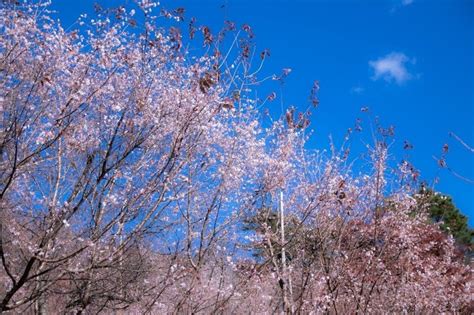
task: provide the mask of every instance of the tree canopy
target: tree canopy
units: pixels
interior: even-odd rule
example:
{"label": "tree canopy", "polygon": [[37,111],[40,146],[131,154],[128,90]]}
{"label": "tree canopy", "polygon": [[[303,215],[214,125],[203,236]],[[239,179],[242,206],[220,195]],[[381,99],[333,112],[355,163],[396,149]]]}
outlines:
{"label": "tree canopy", "polygon": [[[417,174],[408,163],[390,163],[388,142],[392,130],[379,129],[365,155],[366,167],[355,173],[347,143],[323,153],[306,148],[309,111],[297,114],[292,107],[270,120],[263,110],[274,98],[273,94],[263,100],[256,97],[255,88],[266,81],[282,82],[291,70],[259,79],[259,73],[269,52],[257,52],[251,27],[227,22],[218,34],[192,19],[183,25],[185,10],[160,10],[157,2],[141,0],[107,10],[98,6],[93,17],[81,16],[73,28],[65,29],[51,15],[47,3],[2,1],[0,14],[0,312],[89,314],[98,313],[243,313],[455,313],[472,311],[469,281],[473,270],[456,255],[456,244],[435,225],[428,223],[426,213],[412,211],[419,205],[416,195]],[[282,228],[273,212],[280,192],[285,205],[287,238],[277,237]],[[442,216],[463,240],[461,217],[451,220],[450,205],[442,204]],[[319,105],[317,98],[318,84],[314,83],[310,107]],[[255,247],[263,252],[263,259],[252,258]],[[243,230],[250,218],[258,218],[251,229]],[[283,259],[283,248],[288,249],[288,260]],[[195,39],[198,50],[189,49]]]}
{"label": "tree canopy", "polygon": [[458,244],[469,251],[473,250],[473,244],[474,230],[468,227],[468,219],[455,205],[451,197],[425,188],[420,191],[420,198],[422,198],[424,202],[428,203],[427,211],[428,211],[430,219],[435,223],[439,223],[442,230],[453,236]]}

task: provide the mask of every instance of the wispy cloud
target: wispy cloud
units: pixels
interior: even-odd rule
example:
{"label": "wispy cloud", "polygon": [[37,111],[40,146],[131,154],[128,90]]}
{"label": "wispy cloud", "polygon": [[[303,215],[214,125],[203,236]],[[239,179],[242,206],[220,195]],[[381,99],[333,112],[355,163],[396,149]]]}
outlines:
{"label": "wispy cloud", "polygon": [[373,69],[374,73],[372,79],[375,80],[383,79],[389,82],[395,81],[397,84],[401,84],[413,78],[413,75],[408,71],[407,66],[408,63],[414,64],[416,60],[408,58],[405,54],[398,52],[393,52],[374,61],[369,61],[369,66]]}
{"label": "wispy cloud", "polygon": [[365,89],[361,86],[355,86],[351,88],[351,93],[356,94],[361,94],[363,93]]}
{"label": "wispy cloud", "polygon": [[393,5],[390,10],[391,13],[394,13],[398,11],[398,10],[408,6],[414,3],[414,0],[394,0],[392,1]]}

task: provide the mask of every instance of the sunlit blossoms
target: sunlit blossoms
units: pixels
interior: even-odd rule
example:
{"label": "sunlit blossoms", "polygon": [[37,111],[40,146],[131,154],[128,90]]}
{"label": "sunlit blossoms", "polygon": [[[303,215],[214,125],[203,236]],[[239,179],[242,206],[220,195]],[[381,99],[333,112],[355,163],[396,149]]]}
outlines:
{"label": "sunlit blossoms", "polygon": [[[152,1],[139,1],[132,5],[110,9],[97,8],[96,17],[81,16],[74,30],[64,29],[52,18],[47,4],[17,4],[4,1],[0,12],[0,312],[72,313],[238,313],[403,313],[468,312],[470,268],[458,257],[453,241],[425,220],[423,205],[414,198],[413,175],[406,165],[389,169],[388,151],[383,139],[377,140],[373,148],[368,148],[368,166],[355,173],[344,149],[328,155],[309,151],[305,148],[307,117],[300,115],[270,121],[261,113],[260,102],[252,93],[261,64],[252,66],[253,34],[248,24],[239,29],[229,21],[221,32],[214,35],[209,28],[189,23],[189,38],[200,35],[203,41],[194,55],[184,48],[185,34],[179,27],[185,10],[165,11]],[[284,192],[287,236],[282,242],[279,221],[265,221],[277,212],[279,192]],[[312,104],[317,105],[316,93],[319,83],[312,93]],[[264,51],[260,63],[270,55]],[[163,27],[176,20],[176,26]]]}

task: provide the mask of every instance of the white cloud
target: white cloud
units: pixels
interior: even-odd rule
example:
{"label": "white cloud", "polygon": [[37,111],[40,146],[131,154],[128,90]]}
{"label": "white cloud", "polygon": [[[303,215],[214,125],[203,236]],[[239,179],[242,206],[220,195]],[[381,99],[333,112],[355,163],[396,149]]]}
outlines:
{"label": "white cloud", "polygon": [[355,86],[351,88],[351,93],[356,94],[361,94],[363,93],[365,89],[361,86]]}
{"label": "white cloud", "polygon": [[408,70],[406,66],[408,62],[409,63],[413,64],[416,60],[408,58],[405,54],[397,52],[393,52],[389,54],[376,60],[370,61],[369,62],[370,67],[374,70],[373,80],[383,79],[389,82],[395,81],[397,84],[401,84],[413,78],[413,76]]}
{"label": "white cloud", "polygon": [[414,3],[414,0],[392,0],[393,5],[390,11],[392,13],[394,13],[400,9],[404,7],[406,7]]}

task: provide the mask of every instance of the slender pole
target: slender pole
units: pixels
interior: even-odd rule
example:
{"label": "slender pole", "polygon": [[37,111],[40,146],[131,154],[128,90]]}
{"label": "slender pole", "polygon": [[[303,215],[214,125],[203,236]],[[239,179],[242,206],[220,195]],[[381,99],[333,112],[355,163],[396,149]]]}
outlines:
{"label": "slender pole", "polygon": [[[282,255],[282,273],[284,280],[283,286],[282,291],[283,289],[284,308],[287,308],[289,306],[291,314],[295,313],[294,312],[293,301],[292,283],[291,276],[287,271],[286,260],[286,251],[285,246],[286,248],[285,229],[285,220],[283,198],[283,191],[280,191],[279,201],[280,215],[281,237],[282,250],[281,248]],[[288,302],[287,291],[287,287],[290,295],[290,299]],[[283,310],[286,312],[286,309]]]}
{"label": "slender pole", "polygon": [[284,217],[283,198],[283,193],[284,192],[280,191],[280,207],[279,205],[280,211],[280,216],[281,234],[282,254],[282,264],[283,272],[285,275],[286,269],[286,261],[285,242],[285,226]]}
{"label": "slender pole", "polygon": [[286,288],[287,284],[286,283],[286,263],[285,240],[285,231],[284,226],[285,228],[284,218],[283,197],[283,193],[284,192],[280,191],[279,198],[280,221],[281,243],[281,253],[282,271],[281,275],[283,302],[283,312],[286,313],[288,305],[287,301]]}

